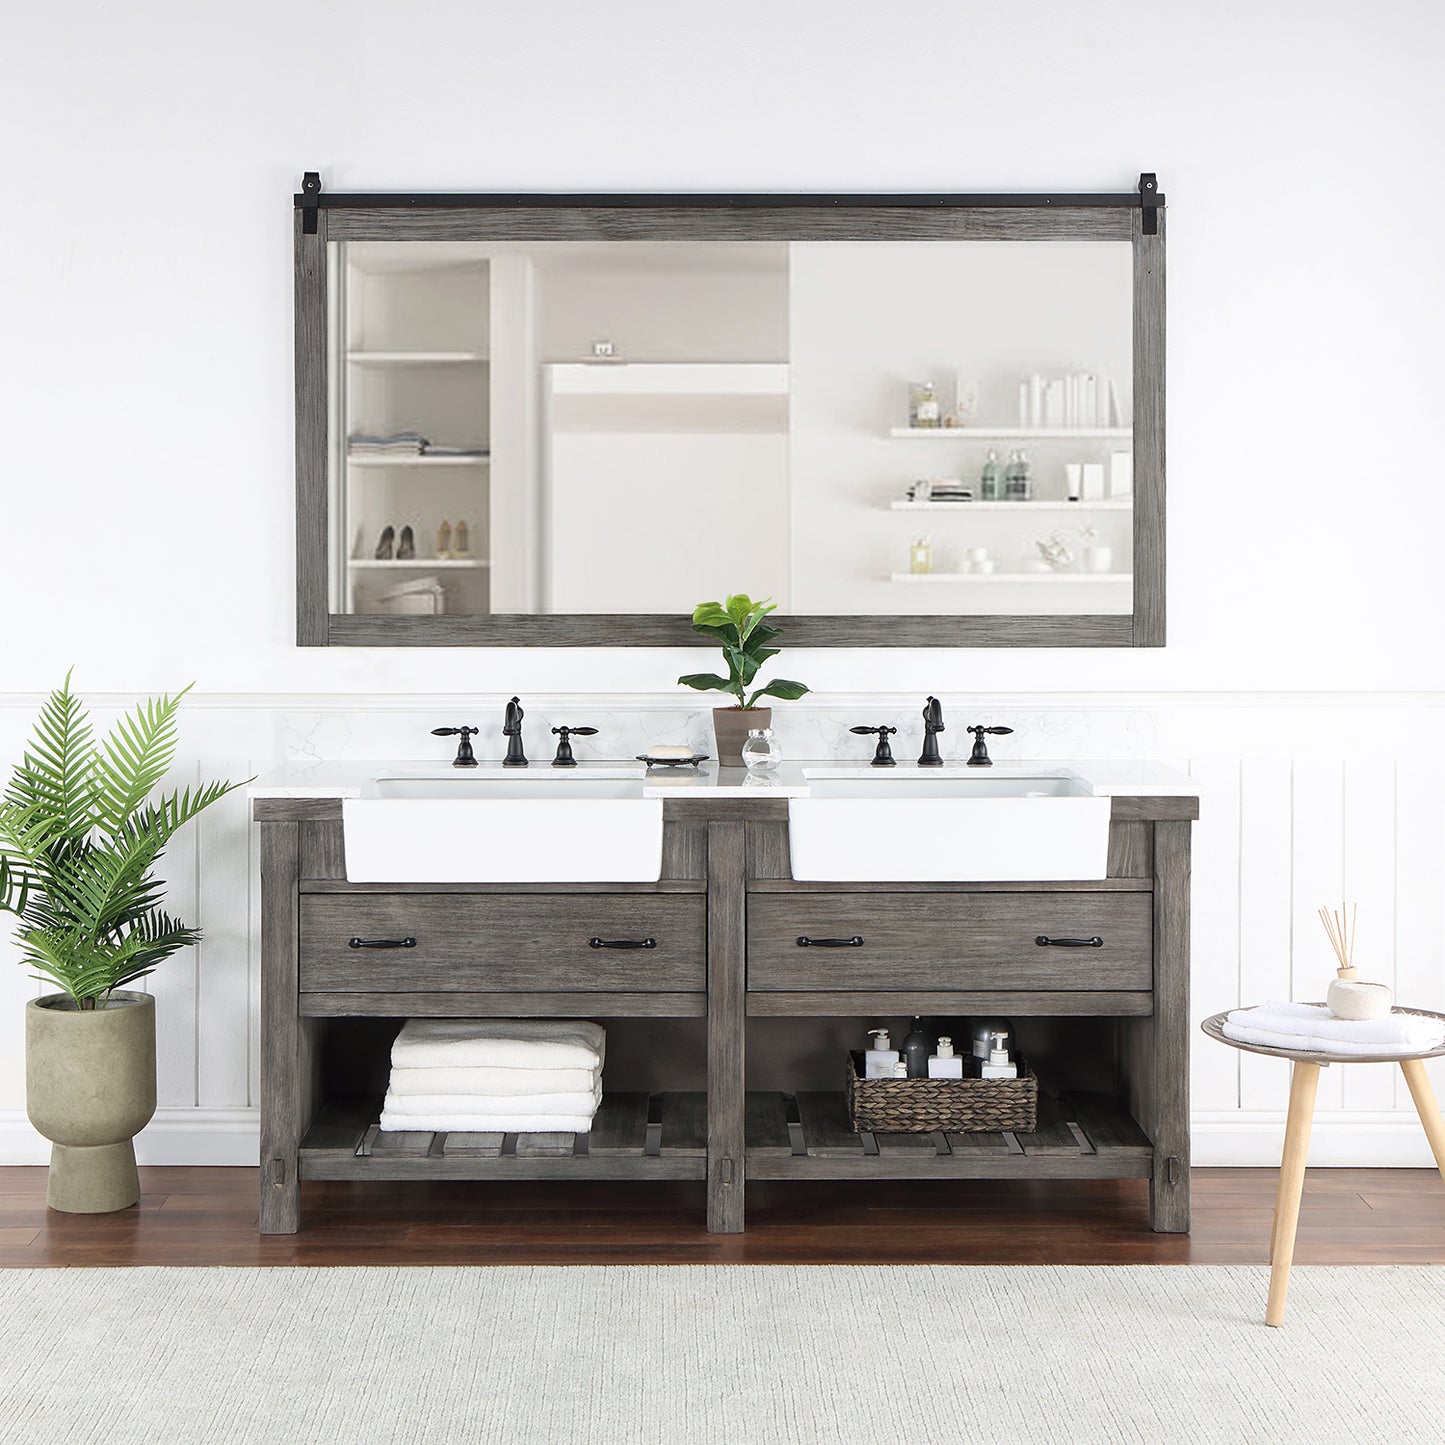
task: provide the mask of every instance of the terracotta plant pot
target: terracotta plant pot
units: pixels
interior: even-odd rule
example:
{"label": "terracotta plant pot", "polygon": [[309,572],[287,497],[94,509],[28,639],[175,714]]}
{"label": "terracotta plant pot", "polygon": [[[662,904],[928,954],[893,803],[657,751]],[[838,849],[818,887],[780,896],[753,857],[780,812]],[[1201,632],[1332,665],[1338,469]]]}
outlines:
{"label": "terracotta plant pot", "polygon": [[153,1116],[156,1104],[155,1000],[146,994],[116,990],[104,1008],[82,1011],[68,994],[49,995],[26,1004],[27,1112],[32,1125],[53,1144],[46,1202],[56,1210],[77,1213],[112,1212],[137,1203],[141,1194],[132,1139]]}
{"label": "terracotta plant pot", "polygon": [[745,709],[735,708],[715,708],[713,712],[717,759],[719,766],[744,767],[741,748],[751,730],[771,727],[771,708],[757,708]]}

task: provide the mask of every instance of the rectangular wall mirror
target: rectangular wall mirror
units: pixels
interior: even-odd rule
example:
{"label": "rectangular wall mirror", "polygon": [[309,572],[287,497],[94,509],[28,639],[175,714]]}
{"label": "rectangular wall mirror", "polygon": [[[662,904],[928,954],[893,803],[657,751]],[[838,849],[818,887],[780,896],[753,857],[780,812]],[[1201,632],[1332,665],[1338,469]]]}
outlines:
{"label": "rectangular wall mirror", "polygon": [[304,645],[667,645],[693,642],[686,620],[697,601],[740,590],[777,599],[793,645],[1160,645],[1163,641],[1163,198],[1147,175],[1136,192],[1085,196],[951,197],[495,197],[326,195],[311,175],[296,201],[298,640]]}

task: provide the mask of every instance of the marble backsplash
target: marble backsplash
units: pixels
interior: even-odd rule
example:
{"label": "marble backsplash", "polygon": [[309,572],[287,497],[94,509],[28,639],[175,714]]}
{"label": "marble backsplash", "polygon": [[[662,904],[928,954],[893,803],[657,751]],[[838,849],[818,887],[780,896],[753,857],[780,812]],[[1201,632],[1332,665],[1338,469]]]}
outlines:
{"label": "marble backsplash", "polygon": [[[424,706],[337,705],[323,710],[286,712],[283,749],[291,763],[366,760],[450,760],[453,741],[430,736],[434,727],[467,724],[482,729],[473,744],[479,759],[500,758],[506,747],[501,731],[506,696],[492,695]],[[990,752],[999,760],[1135,759],[1159,757],[1159,727],[1153,709],[1093,708],[1077,710],[942,696],[946,727],[938,740],[944,760],[963,761],[971,749],[970,723],[1013,727],[1014,735],[990,739]],[[710,706],[592,695],[525,698],[524,742],[530,760],[548,762],[555,746],[553,726],[594,726],[598,736],[573,740],[578,759],[629,759],[655,743],[682,744],[702,753],[715,754]],[[875,739],[850,734],[851,726],[888,724],[899,731],[890,741],[900,762],[916,758],[922,745],[922,698],[875,695],[844,699],[806,699],[773,707],[773,728],[788,759],[870,760]]]}

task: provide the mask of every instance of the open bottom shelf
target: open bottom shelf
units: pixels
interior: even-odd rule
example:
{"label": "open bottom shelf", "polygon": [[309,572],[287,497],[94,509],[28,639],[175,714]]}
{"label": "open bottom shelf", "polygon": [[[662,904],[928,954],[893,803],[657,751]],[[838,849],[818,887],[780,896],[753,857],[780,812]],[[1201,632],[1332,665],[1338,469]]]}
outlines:
{"label": "open bottom shelf", "polygon": [[1083,1094],[1054,1097],[1040,1093],[1037,1126],[1033,1132],[925,1133],[853,1132],[842,1093],[749,1094],[747,1122],[747,1177],[773,1180],[851,1178],[899,1179],[921,1177],[962,1179],[1012,1177],[1065,1178],[1148,1178],[1152,1168],[1152,1145],[1121,1103],[1105,1095]]}
{"label": "open bottom shelf", "polygon": [[413,1179],[703,1179],[706,1175],[706,1096],[701,1093],[637,1093],[605,1094],[589,1134],[535,1133],[444,1133],[428,1131],[382,1131],[377,1127],[382,1098],[373,1095],[327,1101],[302,1141],[299,1153],[299,1177],[312,1180]]}
{"label": "open bottom shelf", "polygon": [[[753,1092],[746,1097],[747,1176],[754,1179],[911,1178],[1145,1178],[1152,1172],[1152,1146],[1122,1104],[1108,1096],[1088,1094],[1040,1095],[1037,1128],[1032,1132],[898,1134],[852,1131],[841,1092]],[[314,1180],[654,1179],[697,1180],[706,1178],[706,1096],[701,1093],[628,1093],[606,1094],[590,1134],[385,1132],[376,1127],[382,1099],[374,1095],[327,1101],[300,1145],[299,1177]]]}

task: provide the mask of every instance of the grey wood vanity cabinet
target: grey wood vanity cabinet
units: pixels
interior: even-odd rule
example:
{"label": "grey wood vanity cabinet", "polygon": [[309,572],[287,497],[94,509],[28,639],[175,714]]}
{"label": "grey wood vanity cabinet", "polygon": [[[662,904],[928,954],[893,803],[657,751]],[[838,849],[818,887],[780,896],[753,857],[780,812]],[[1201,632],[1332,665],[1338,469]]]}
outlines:
{"label": "grey wood vanity cabinet", "polygon": [[[705,1179],[709,1230],[741,1231],[745,1180],[987,1177],[1148,1178],[1154,1230],[1189,1229],[1188,1016],[1190,827],[1199,810],[1194,797],[1115,798],[1107,879],[1073,883],[846,884],[790,879],[785,801],[695,797],[666,803],[663,878],[652,884],[402,885],[345,882],[340,800],[257,798],[262,878],[261,1232],[288,1233],[299,1227],[302,1182],[309,1179]],[[413,1015],[705,1019],[705,1090],[607,1093],[590,1136],[380,1133],[376,1124],[395,1022]],[[898,1135],[853,1133],[844,1112],[841,1077],[749,1092],[746,1083],[749,1019],[862,1020],[911,1016],[1011,1018],[1044,1086],[1035,1133]],[[592,939],[646,939],[648,948],[598,949]],[[390,949],[352,948],[352,938],[410,942]]]}

